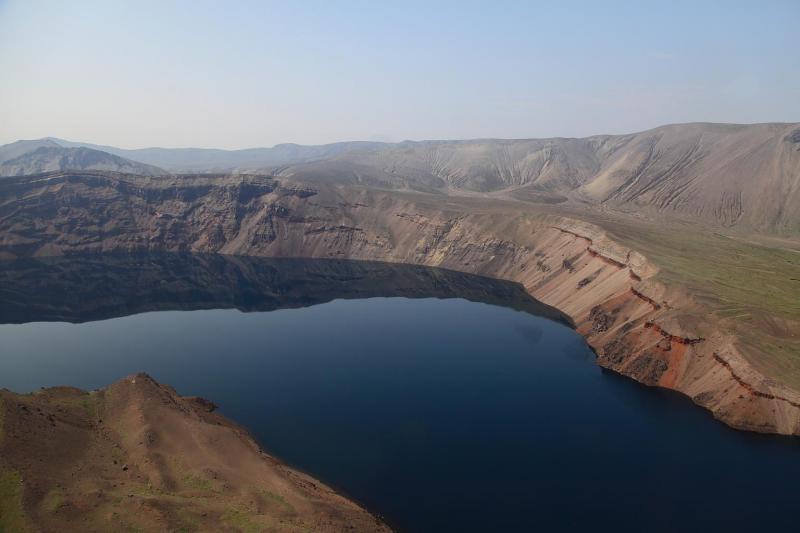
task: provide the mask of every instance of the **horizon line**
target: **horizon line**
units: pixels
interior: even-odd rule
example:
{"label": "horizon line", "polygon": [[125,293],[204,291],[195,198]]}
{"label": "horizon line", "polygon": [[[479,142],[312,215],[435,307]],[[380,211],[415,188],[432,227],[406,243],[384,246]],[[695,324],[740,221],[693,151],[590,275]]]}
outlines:
{"label": "horizon line", "polygon": [[341,140],[326,143],[310,144],[291,142],[283,142],[268,146],[264,145],[239,148],[227,148],[192,146],[173,147],[167,146],[147,146],[135,148],[122,147],[110,144],[86,141],[76,141],[54,136],[46,136],[29,139],[19,139],[5,143],[0,146],[5,146],[21,142],[50,141],[89,145],[99,150],[106,148],[129,151],[160,150],[209,150],[229,152],[272,149],[282,146],[320,147],[351,143],[360,143],[380,145],[396,145],[411,143],[503,141],[571,140],[590,139],[590,138],[635,135],[669,127],[698,125],[739,127],[754,126],[785,126],[800,124],[800,121],[771,121],[746,123],[734,122],[695,121],[691,122],[678,122],[661,124],[651,128],[635,131],[620,133],[602,133],[583,136],[522,137],[488,137],[446,138],[406,139],[399,141],[386,141],[359,139]]}

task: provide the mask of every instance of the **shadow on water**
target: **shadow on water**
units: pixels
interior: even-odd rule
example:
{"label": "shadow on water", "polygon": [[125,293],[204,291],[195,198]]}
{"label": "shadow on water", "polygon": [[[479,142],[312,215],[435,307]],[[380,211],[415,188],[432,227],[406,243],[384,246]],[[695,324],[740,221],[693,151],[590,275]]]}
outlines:
{"label": "shadow on water", "polygon": [[11,262],[0,262],[0,324],[51,321],[78,323],[100,320],[152,311],[218,309],[234,308],[244,312],[265,311],[313,306],[337,299],[362,299],[374,297],[435,298],[458,298],[515,309],[570,325],[570,319],[558,310],[535,300],[519,284],[450,270],[411,265],[364,261],[226,256],[217,254],[150,254],[146,255],[101,255],[24,259]]}

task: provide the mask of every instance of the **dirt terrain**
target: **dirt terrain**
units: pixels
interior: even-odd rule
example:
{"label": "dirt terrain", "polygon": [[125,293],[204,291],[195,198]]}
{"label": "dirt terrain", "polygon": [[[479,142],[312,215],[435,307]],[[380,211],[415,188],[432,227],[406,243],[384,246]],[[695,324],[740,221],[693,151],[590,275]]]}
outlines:
{"label": "dirt terrain", "polygon": [[245,430],[215,413],[213,403],[199,398],[181,397],[172,389],[143,374],[130,376],[101,390],[88,392],[68,387],[45,389],[26,396],[0,390],[0,532],[210,531],[390,531],[380,520],[318,481],[287,466],[263,452]]}

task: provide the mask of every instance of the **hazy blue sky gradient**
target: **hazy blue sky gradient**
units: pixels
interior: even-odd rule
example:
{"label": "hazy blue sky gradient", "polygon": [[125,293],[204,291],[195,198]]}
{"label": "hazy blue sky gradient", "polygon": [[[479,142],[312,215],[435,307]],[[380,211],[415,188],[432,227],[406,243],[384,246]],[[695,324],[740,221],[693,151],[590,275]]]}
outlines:
{"label": "hazy blue sky gradient", "polygon": [[0,0],[0,142],[49,136],[129,147],[161,145],[236,148],[291,142],[312,144],[354,139],[385,140],[448,138],[577,136],[638,131],[666,123],[697,121],[735,122],[800,121],[800,1],[590,2],[362,2],[149,2]]}

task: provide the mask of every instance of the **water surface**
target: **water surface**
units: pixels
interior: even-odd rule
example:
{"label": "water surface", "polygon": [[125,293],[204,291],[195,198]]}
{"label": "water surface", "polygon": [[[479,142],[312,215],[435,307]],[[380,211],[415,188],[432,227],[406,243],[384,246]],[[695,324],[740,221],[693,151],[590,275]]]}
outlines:
{"label": "water surface", "polygon": [[400,529],[410,531],[533,531],[576,530],[624,531],[795,530],[797,521],[800,448],[796,441],[741,433],[727,428],[679,395],[643,386],[597,368],[591,351],[557,311],[532,300],[516,285],[435,269],[337,261],[249,260],[214,257],[159,256],[143,258],[69,259],[0,264],[0,386],[23,392],[60,383],[95,389],[130,373],[145,371],[184,394],[205,396],[221,406],[221,412],[249,428],[267,450],[350,495]]}

